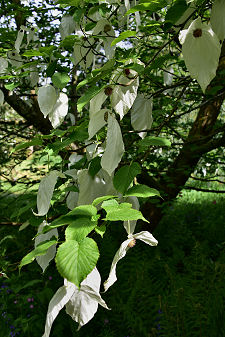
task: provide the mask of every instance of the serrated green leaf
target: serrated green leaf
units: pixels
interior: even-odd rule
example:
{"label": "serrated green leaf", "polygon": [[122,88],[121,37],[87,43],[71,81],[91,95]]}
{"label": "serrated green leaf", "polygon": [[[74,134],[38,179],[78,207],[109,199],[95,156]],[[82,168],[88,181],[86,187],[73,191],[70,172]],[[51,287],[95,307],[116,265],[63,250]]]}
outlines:
{"label": "serrated green leaf", "polygon": [[168,21],[174,24],[175,23],[179,20],[179,19],[184,13],[187,9],[188,7],[186,1],[187,0],[177,0],[168,10],[165,19],[165,21]]}
{"label": "serrated green leaf", "polygon": [[42,56],[45,55],[41,52],[37,50],[28,50],[24,52],[23,55],[23,56],[28,57],[38,56]]}
{"label": "serrated green leaf", "polygon": [[151,0],[151,2],[145,2],[135,6],[131,8],[131,9],[127,11],[126,15],[128,15],[136,12],[137,11],[145,11],[147,10],[152,12],[156,12],[161,9],[167,6],[167,2],[164,0]]}
{"label": "serrated green leaf", "polygon": [[85,238],[80,242],[73,240],[67,241],[60,245],[57,252],[55,260],[57,268],[62,277],[73,283],[79,287],[81,283],[93,269],[96,265],[99,255],[98,247],[96,243],[93,239],[89,238]]}
{"label": "serrated green leaf", "polygon": [[56,69],[57,64],[57,60],[56,60],[52,62],[48,65],[48,66],[46,70],[46,76],[51,77],[52,77]]}
{"label": "serrated green leaf", "polygon": [[70,186],[66,187],[64,191],[67,192],[79,192],[79,191],[78,187],[74,186]]}
{"label": "serrated green leaf", "polygon": [[116,189],[118,191],[123,194],[124,194],[130,185],[133,180],[137,175],[141,173],[141,168],[139,164],[135,162],[130,165],[124,166],[117,171],[114,177],[113,182],[114,186]]}
{"label": "serrated green leaf", "polygon": [[52,76],[52,81],[54,86],[60,89],[62,89],[67,85],[70,80],[70,78],[67,73],[63,73],[57,72]]}
{"label": "serrated green leaf", "polygon": [[57,240],[55,239],[51,239],[53,240],[48,240],[50,241],[40,243],[37,247],[25,256],[21,261],[20,266],[19,264],[19,269],[20,269],[25,265],[29,264],[30,263],[38,256],[45,255],[48,249],[53,245],[57,243]]}
{"label": "serrated green leaf", "polygon": [[105,87],[105,85],[100,87],[96,86],[93,86],[86,91],[85,94],[78,99],[77,106],[78,112],[81,112],[84,106],[96,95]]}
{"label": "serrated green leaf", "polygon": [[106,230],[106,226],[104,225],[100,226],[95,227],[95,230],[97,234],[99,234],[103,239],[104,234]]}
{"label": "serrated green leaf", "polygon": [[97,215],[97,208],[92,205],[82,205],[75,208],[71,211],[69,212],[65,215],[60,216],[59,218],[54,220],[46,229],[44,228],[43,232],[45,232],[53,228],[65,225],[69,225],[73,223],[76,219],[85,218],[85,217],[90,219],[95,216]]}
{"label": "serrated green leaf", "polygon": [[73,240],[77,240],[75,241],[79,242],[85,238],[97,225],[97,221],[93,221],[89,218],[85,217],[77,219],[70,223],[65,232],[66,241]]}
{"label": "serrated green leaf", "polygon": [[170,147],[171,145],[171,141],[165,138],[159,137],[154,137],[148,136],[150,137],[145,137],[145,138],[139,141],[137,145],[140,147],[158,146],[166,146]]}
{"label": "serrated green leaf", "polygon": [[116,38],[112,41],[111,46],[113,46],[120,42],[121,41],[127,38],[136,36],[137,32],[133,31],[127,31],[123,32]]}
{"label": "serrated green leaf", "polygon": [[117,200],[111,200],[103,202],[102,207],[106,212],[107,214],[105,220],[114,221],[121,221],[136,220],[141,219],[144,221],[148,222],[144,217],[141,212],[135,209],[133,209],[131,204],[129,203],[124,203],[118,204]]}
{"label": "serrated green leaf", "polygon": [[116,196],[111,195],[107,195],[105,196],[99,197],[95,199],[92,203],[93,206],[97,206],[98,205],[102,202],[113,198],[116,198]]}
{"label": "serrated green leaf", "polygon": [[101,159],[101,158],[97,156],[98,157],[93,158],[90,163],[88,170],[89,174],[94,178],[94,176],[98,173],[101,168],[101,163],[100,165]]}
{"label": "serrated green leaf", "polygon": [[125,194],[125,196],[133,196],[145,198],[156,196],[160,196],[160,194],[156,189],[148,187],[148,186],[140,184],[141,185],[136,185],[130,188]]}

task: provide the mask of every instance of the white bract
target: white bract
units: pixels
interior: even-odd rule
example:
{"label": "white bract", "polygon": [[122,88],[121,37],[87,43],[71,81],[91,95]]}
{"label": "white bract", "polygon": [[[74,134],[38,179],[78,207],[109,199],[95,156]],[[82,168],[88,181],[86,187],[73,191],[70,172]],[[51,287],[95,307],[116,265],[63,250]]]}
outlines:
{"label": "white bract", "polygon": [[15,42],[15,48],[18,53],[20,50],[20,49],[22,42],[24,36],[25,28],[24,26],[21,26],[19,32],[18,30],[17,38]]}
{"label": "white bract", "polygon": [[8,57],[8,61],[12,64],[11,65],[15,67],[19,67],[22,66],[22,59],[18,52],[16,51],[11,51],[7,53]]}
{"label": "white bract", "polygon": [[44,335],[41,337],[49,337],[52,325],[55,319],[62,308],[66,305],[66,311],[79,325],[78,329],[84,325],[92,319],[96,312],[99,304],[105,308],[109,309],[104,301],[101,297],[99,293],[100,288],[101,278],[97,268],[94,268],[91,273],[87,276],[85,280],[81,282],[80,289],[74,284],[69,282],[65,279],[64,282],[64,286],[60,287],[55,294],[51,300],[49,304],[47,315]]}
{"label": "white bract", "polygon": [[38,93],[37,96],[40,109],[44,116],[45,117],[52,111],[56,103],[57,99],[57,94],[55,88],[51,85],[48,84],[48,85],[43,86],[38,89]]}
{"label": "white bract", "polygon": [[8,67],[8,61],[4,58],[0,57],[0,74],[4,74],[6,70]]}
{"label": "white bract", "polygon": [[107,122],[104,117],[105,115],[108,111],[107,109],[101,109],[100,111],[96,110],[96,111],[89,114],[90,115],[90,119],[88,128],[89,138],[90,139],[104,126]]}
{"label": "white bract", "polygon": [[116,192],[113,186],[112,178],[110,177],[108,173],[103,170],[101,170],[96,174],[94,178],[89,174],[87,169],[86,169],[78,171],[78,176],[79,194],[78,201],[78,205],[81,205],[90,204],[97,198],[106,195],[114,195]]}
{"label": "white bract", "polygon": [[[48,224],[46,221],[42,221],[44,222],[40,224],[38,228],[38,232],[39,235],[35,238],[35,248],[41,243],[45,241],[49,240],[53,237],[59,238],[58,237],[58,232],[56,228],[52,229],[46,233],[42,234],[39,234],[40,233],[41,233],[44,227],[48,226]],[[56,244],[54,244],[48,249],[45,255],[37,256],[36,259],[37,263],[39,264],[43,271],[43,273],[48,266],[51,260],[53,260],[55,256],[56,252]]]}
{"label": "white bract", "polygon": [[110,271],[108,279],[104,282],[104,288],[106,292],[109,288],[111,286],[115,283],[117,279],[116,272],[116,266],[119,260],[121,260],[126,255],[127,251],[135,245],[136,241],[136,239],[138,239],[142,241],[151,246],[156,246],[159,242],[153,237],[151,233],[147,231],[143,231],[139,233],[135,234],[131,231],[129,227],[128,228],[128,239],[124,241],[121,245],[119,249],[116,253],[113,260]]}
{"label": "white bract", "polygon": [[4,101],[4,94],[0,88],[0,105],[3,105]]}
{"label": "white bract", "polygon": [[97,35],[102,37],[103,41],[103,45],[105,52],[106,57],[109,59],[113,58],[114,56],[115,50],[115,46],[111,46],[111,44],[115,37],[115,33],[110,22],[109,21],[105,19],[100,19],[97,24],[93,30],[93,35]]}
{"label": "white bract", "polygon": [[199,17],[191,23],[188,29],[181,31],[179,38],[180,42],[182,45],[182,51],[185,63],[189,72],[190,72],[191,77],[196,79],[204,92],[211,81],[215,76],[219,61],[219,58],[221,50],[221,46],[218,38],[214,32],[209,24],[203,23],[201,22],[201,18]]}
{"label": "white bract", "polygon": [[211,15],[210,22],[212,26],[213,30],[216,34],[219,39],[219,40],[223,41],[225,37],[225,1],[223,0],[215,0],[213,3]]}
{"label": "white bract", "polygon": [[61,173],[55,170],[53,170],[50,174],[46,176],[41,180],[38,191],[37,198],[37,204],[38,214],[34,214],[38,216],[42,216],[46,215],[50,207],[50,203],[53,193],[58,177],[66,177]]}
{"label": "white bract", "polygon": [[59,26],[59,31],[62,39],[63,39],[74,32],[76,28],[76,24],[72,16],[67,15],[67,16],[62,17],[61,22]]}
{"label": "white bract", "polygon": [[101,159],[101,165],[104,170],[108,172],[109,175],[112,175],[113,172],[116,168],[121,160],[125,150],[121,131],[120,127],[114,115],[109,113],[108,118],[108,126],[107,133],[106,148],[104,153]]}
{"label": "white bract", "polygon": [[56,127],[60,126],[64,119],[67,114],[68,110],[68,96],[64,93],[60,93],[54,106],[52,110],[49,114],[49,119],[53,127],[54,128],[58,128]]}
{"label": "white bract", "polygon": [[[131,123],[134,130],[141,130],[150,129],[152,125],[153,119],[152,114],[153,102],[153,98],[147,99],[141,94],[139,94],[135,100],[131,110]],[[147,132],[140,132],[139,135],[142,139],[146,136]]]}

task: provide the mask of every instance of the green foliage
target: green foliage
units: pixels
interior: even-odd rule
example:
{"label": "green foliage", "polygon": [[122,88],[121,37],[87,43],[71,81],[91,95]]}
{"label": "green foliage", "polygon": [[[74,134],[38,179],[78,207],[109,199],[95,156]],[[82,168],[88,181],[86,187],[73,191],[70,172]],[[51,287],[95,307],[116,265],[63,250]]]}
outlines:
{"label": "green foliage", "polygon": [[141,173],[141,168],[139,164],[134,162],[129,166],[128,165],[124,166],[117,171],[114,177],[113,182],[114,186],[117,190],[123,194],[125,193],[135,177],[139,174]]}

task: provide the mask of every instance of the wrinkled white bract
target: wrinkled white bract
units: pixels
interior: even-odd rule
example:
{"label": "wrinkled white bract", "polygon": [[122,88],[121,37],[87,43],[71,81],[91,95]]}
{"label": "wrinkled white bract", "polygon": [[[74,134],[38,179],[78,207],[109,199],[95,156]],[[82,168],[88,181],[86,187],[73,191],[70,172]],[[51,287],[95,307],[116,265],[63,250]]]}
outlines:
{"label": "wrinkled white bract", "polygon": [[121,131],[120,127],[114,115],[113,114],[109,114],[108,119],[108,128],[107,133],[106,148],[104,153],[101,159],[101,165],[104,170],[108,172],[109,175],[112,175],[113,172],[116,168],[121,160],[125,150]]}
{"label": "wrinkled white bract", "polygon": [[104,117],[106,112],[108,111],[107,109],[103,109],[98,111],[90,113],[90,119],[88,128],[89,138],[90,140],[106,123],[106,121]]}
{"label": "wrinkled white bract", "polygon": [[72,319],[79,323],[79,328],[84,325],[92,319],[97,310],[99,304],[103,306],[104,308],[109,309],[104,301],[99,294],[101,279],[101,277],[96,267],[92,271],[81,284],[80,289],[74,284],[64,280],[64,286],[60,287],[50,301],[46,320],[45,331],[44,335],[41,337],[49,337],[52,325],[60,310],[66,305],[66,312],[70,315]]}
{"label": "wrinkled white bract", "polygon": [[210,20],[213,30],[216,34],[219,39],[219,40],[223,41],[225,37],[225,1],[223,0],[215,0],[213,3]]}
{"label": "wrinkled white bract", "polygon": [[[131,110],[131,123],[134,130],[141,130],[150,129],[152,125],[153,119],[152,114],[153,102],[153,98],[147,99],[141,94],[139,94],[135,100]],[[145,132],[140,132],[139,135],[142,139],[143,138],[145,137],[147,133]]]}
{"label": "wrinkled white bract", "polygon": [[64,119],[68,112],[68,96],[64,93],[60,93],[55,105],[54,106],[52,110],[49,114],[49,119],[54,129],[61,125]]}
{"label": "wrinkled white bract", "polygon": [[128,239],[124,241],[121,245],[119,249],[116,253],[112,263],[108,279],[104,282],[104,288],[106,292],[109,288],[111,286],[115,283],[117,279],[116,272],[116,266],[119,260],[121,260],[126,254],[129,248],[129,244],[135,240],[138,239],[142,241],[151,246],[155,246],[159,243],[158,242],[152,235],[152,234],[146,231],[142,231],[142,232],[135,234],[130,234],[128,235]]}
{"label": "wrinkled white bract", "polygon": [[0,105],[3,105],[4,101],[4,94],[0,88]]}
{"label": "wrinkled white bract", "polygon": [[215,76],[218,65],[221,48],[218,38],[214,32],[209,24],[203,23],[201,22],[201,18],[199,17],[191,23],[188,29],[181,31],[179,38],[182,45],[182,51],[185,63],[189,72],[190,72],[191,77],[196,79],[204,92],[211,81]]}
{"label": "wrinkled white bract", "polygon": [[93,35],[100,35],[104,37],[103,41],[103,45],[106,57],[109,59],[113,58],[114,56],[115,50],[115,46],[111,46],[111,44],[115,37],[115,33],[110,22],[109,21],[105,19],[100,19],[102,20],[99,20],[93,30]]}
{"label": "wrinkled white bract", "polygon": [[[41,256],[37,256],[36,259],[37,263],[39,264],[43,271],[43,273],[48,266],[51,260],[53,260],[55,256],[56,252],[56,244],[49,247],[49,248],[46,253],[46,254]],[[48,232],[43,234],[39,234],[35,239],[35,249],[37,245],[45,241],[49,240],[53,237],[59,238],[58,237],[58,231],[55,227],[54,229],[52,229]],[[38,228],[38,233],[41,233],[44,227],[48,226],[47,222],[46,221],[42,221],[44,222],[40,224]]]}
{"label": "wrinkled white bract", "polygon": [[107,95],[105,94],[104,90],[101,90],[99,93],[90,100],[90,106],[89,111],[90,115],[93,113],[95,113],[99,111],[100,110],[101,110],[102,105],[105,101],[107,99]]}
{"label": "wrinkled white bract", "polygon": [[41,180],[38,191],[37,198],[37,206],[38,212],[37,216],[42,216],[46,215],[50,207],[50,203],[57,180],[59,176],[63,177],[65,176],[61,173],[55,170],[53,170],[53,171]]}
{"label": "wrinkled white bract", "polygon": [[38,93],[37,96],[40,109],[44,116],[45,117],[52,111],[55,105],[57,100],[57,96],[55,88],[51,85],[47,85],[43,86],[38,89]]}
{"label": "wrinkled white bract", "polygon": [[11,65],[15,67],[19,67],[22,66],[23,62],[22,63],[22,59],[21,57],[17,51],[11,51],[7,53],[8,57],[8,61],[12,64]]}

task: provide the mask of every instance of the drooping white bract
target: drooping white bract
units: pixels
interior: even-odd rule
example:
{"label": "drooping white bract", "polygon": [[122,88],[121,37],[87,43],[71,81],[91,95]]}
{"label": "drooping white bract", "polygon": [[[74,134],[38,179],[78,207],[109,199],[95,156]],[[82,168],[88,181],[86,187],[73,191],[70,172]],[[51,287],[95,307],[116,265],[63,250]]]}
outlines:
{"label": "drooping white bract", "polygon": [[[119,249],[116,253],[113,260],[110,271],[108,279],[104,282],[104,288],[106,292],[109,288],[111,286],[115,283],[117,279],[116,274],[116,266],[119,260],[121,260],[126,254],[129,249],[130,248],[134,246],[136,242],[136,238],[142,241],[151,246],[156,246],[159,242],[153,237],[151,233],[147,231],[143,231],[139,233],[135,234],[134,235],[131,230],[130,234],[128,231],[128,239],[124,241],[121,245]],[[130,230],[132,229],[128,227],[129,229]]]}
{"label": "drooping white bract", "polygon": [[76,28],[76,24],[72,16],[67,15],[63,17],[62,16],[61,22],[59,26],[59,31],[62,39],[70,35],[74,32]]}
{"label": "drooping white bract", "polygon": [[82,170],[78,171],[78,180],[79,190],[78,205],[81,205],[90,204],[97,198],[106,195],[113,195],[116,193],[115,189],[113,185],[112,179],[106,171],[102,170],[101,170],[96,174],[94,178],[92,178],[87,169]]}
{"label": "drooping white bract", "polygon": [[52,110],[52,112],[51,110],[48,117],[53,127],[54,128],[58,128],[56,127],[60,126],[68,112],[68,96],[64,93],[60,93],[54,106]]}
{"label": "drooping white bract", "polygon": [[4,101],[4,94],[0,88],[0,105],[3,105]]}
{"label": "drooping white bract", "polygon": [[[120,119],[122,119],[132,106],[137,96],[137,92],[139,84],[139,80],[137,72],[131,69],[125,69],[125,71],[127,70],[128,75],[124,74],[124,70],[118,69],[112,74],[111,82],[114,83],[118,83],[118,85],[114,86],[113,89],[112,93],[110,96],[112,108],[120,115]],[[132,63],[131,59],[128,63]]]}
{"label": "drooping white bract", "polygon": [[30,83],[31,87],[33,87],[37,85],[39,81],[39,74],[37,70],[37,67],[35,66],[30,66],[30,77],[29,75]]}
{"label": "drooping white bract", "polygon": [[43,86],[38,89],[38,93],[37,96],[40,109],[44,116],[45,117],[52,111],[56,103],[57,99],[57,94],[55,88],[51,85],[48,84],[48,85]]}
{"label": "drooping white bract", "polygon": [[101,165],[104,170],[108,172],[109,175],[112,175],[113,172],[116,168],[121,160],[125,150],[121,131],[119,124],[116,119],[114,115],[115,114],[109,114],[108,117],[108,124],[107,135],[106,146],[105,151],[101,159]]}
{"label": "drooping white bract", "polygon": [[99,20],[93,30],[93,35],[98,35],[102,36],[103,44],[104,49],[106,57],[109,59],[113,58],[115,53],[115,46],[111,46],[111,44],[115,37],[115,32],[111,24],[108,20],[103,18],[104,19]]}
{"label": "drooping white bract", "polygon": [[18,32],[16,41],[15,42],[15,48],[18,53],[19,53],[22,42],[24,36],[25,28],[27,27],[21,26]]}
{"label": "drooping white bract", "polygon": [[89,275],[81,282],[80,289],[74,284],[69,282],[65,279],[64,282],[64,286],[60,287],[55,294],[51,300],[49,304],[46,320],[45,329],[45,334],[41,337],[49,337],[52,325],[55,319],[63,307],[66,306],[66,311],[79,325],[78,329],[90,321],[94,316],[98,308],[98,303],[102,306],[107,309],[109,309],[104,301],[99,294],[101,279],[100,275],[96,267],[95,267]]}
{"label": "drooping white bract", "polygon": [[221,50],[221,46],[218,38],[211,28],[210,24],[202,23],[200,17],[191,23],[188,29],[181,31],[179,38],[180,42],[182,45],[182,51],[185,63],[189,72],[190,72],[191,77],[196,79],[204,92],[211,81],[215,76],[218,65]]}
{"label": "drooping white bract", "polygon": [[8,61],[4,58],[0,57],[0,74],[4,74],[6,70],[8,67]]}
{"label": "drooping white bract", "polygon": [[[153,102],[153,98],[147,99],[141,94],[139,94],[136,98],[132,107],[131,112],[131,123],[134,130],[141,130],[150,129],[152,125],[153,119],[152,114]],[[142,139],[146,136],[147,132],[140,132],[139,135]]]}
{"label": "drooping white bract", "polygon": [[104,103],[108,96],[106,95],[104,90],[101,90],[99,93],[90,100],[90,106],[89,111],[90,115],[93,113],[95,113],[99,111],[99,109],[100,111],[103,103]]}
{"label": "drooping white bract", "polygon": [[89,138],[90,139],[104,126],[107,122],[104,117],[105,115],[108,111],[107,109],[101,109],[101,110],[94,112],[90,113],[90,119],[88,128]]}
{"label": "drooping white bract", "polygon": [[38,191],[37,198],[37,204],[38,214],[34,214],[38,216],[43,216],[47,214],[48,211],[50,206],[50,203],[53,193],[58,177],[60,177],[65,178],[64,174],[61,173],[55,170],[51,172],[41,180]]}
{"label": "drooping white bract", "polygon": [[[128,235],[134,232],[136,225],[137,220],[132,220],[128,221],[124,221],[123,224],[123,225],[126,230],[128,234]],[[132,208],[138,210],[139,210],[140,206],[139,202],[137,197],[133,196],[128,196],[130,197],[125,198],[124,202],[126,202],[132,204]]]}
{"label": "drooping white bract", "polygon": [[[51,260],[53,260],[55,256],[56,252],[56,244],[54,244],[47,250],[46,254],[41,256],[37,256],[36,259],[37,263],[39,264],[43,271],[43,273],[48,266]],[[54,229],[52,229],[46,233],[42,234],[39,234],[35,239],[35,247],[36,249],[37,245],[45,241],[49,240],[53,237],[59,238],[58,237],[58,231],[55,227]],[[45,220],[39,225],[38,229],[38,233],[41,233],[44,227],[48,226],[48,224]]]}
{"label": "drooping white bract", "polygon": [[223,41],[225,37],[225,1],[223,0],[215,0],[213,3],[210,20],[213,30],[216,34],[219,39],[219,40]]}

